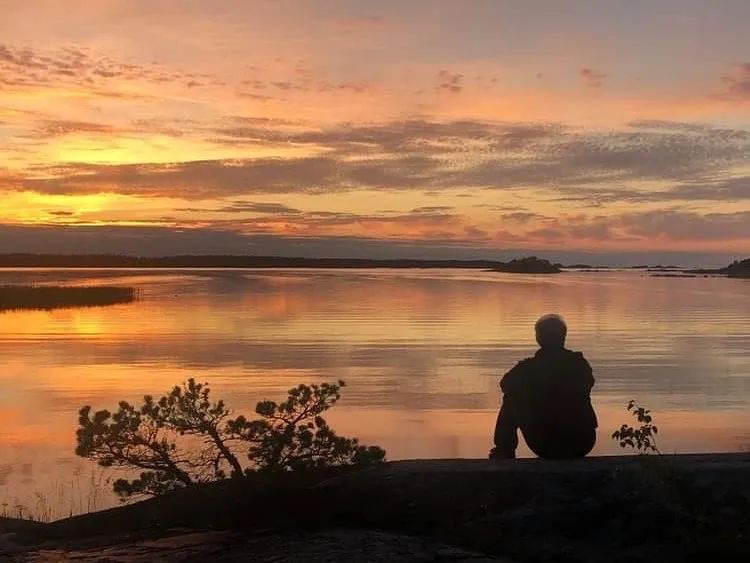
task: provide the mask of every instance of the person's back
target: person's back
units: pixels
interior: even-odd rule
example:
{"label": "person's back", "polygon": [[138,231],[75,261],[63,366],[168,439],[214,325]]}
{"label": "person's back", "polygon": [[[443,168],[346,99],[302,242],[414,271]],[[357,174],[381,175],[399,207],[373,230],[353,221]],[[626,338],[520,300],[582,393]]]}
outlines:
{"label": "person's back", "polygon": [[495,448],[490,457],[508,458],[514,457],[517,444],[517,429],[520,428],[529,447],[538,456],[546,458],[571,458],[582,457],[589,453],[595,443],[597,422],[590,399],[590,392],[594,384],[592,369],[581,353],[568,350],[563,347],[567,328],[561,318],[555,315],[549,315],[537,321],[536,330],[540,348],[534,357],[521,361],[502,378],[503,406],[499,414],[495,432]]}

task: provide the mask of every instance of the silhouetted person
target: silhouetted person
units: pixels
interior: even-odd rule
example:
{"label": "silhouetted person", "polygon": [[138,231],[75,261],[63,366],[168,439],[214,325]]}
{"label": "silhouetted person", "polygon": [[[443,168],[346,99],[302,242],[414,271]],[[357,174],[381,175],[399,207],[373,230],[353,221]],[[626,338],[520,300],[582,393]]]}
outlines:
{"label": "silhouetted person", "polygon": [[489,454],[492,459],[514,458],[518,443],[517,430],[520,429],[529,448],[539,457],[555,459],[578,458],[587,455],[594,446],[596,438],[597,419],[590,400],[590,392],[594,384],[592,368],[580,352],[573,352],[564,347],[567,330],[565,322],[557,315],[546,315],[538,320],[535,326],[536,338],[540,348],[533,357],[521,361],[503,376],[500,384],[503,395],[503,402],[497,420],[494,437],[495,447]]}

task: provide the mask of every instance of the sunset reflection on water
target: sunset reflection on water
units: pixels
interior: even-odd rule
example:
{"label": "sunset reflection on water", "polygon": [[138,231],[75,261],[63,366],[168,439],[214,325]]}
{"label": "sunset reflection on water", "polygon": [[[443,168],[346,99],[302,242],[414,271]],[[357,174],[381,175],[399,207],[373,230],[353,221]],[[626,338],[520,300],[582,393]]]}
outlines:
{"label": "sunset reflection on water", "polygon": [[160,394],[189,377],[212,383],[214,392],[236,410],[249,412],[260,398],[283,398],[286,389],[299,383],[343,379],[348,383],[339,406],[329,413],[335,430],[387,448],[389,459],[421,457],[485,457],[499,400],[498,379],[513,363],[534,352],[533,321],[543,313],[560,312],[570,324],[569,348],[582,350],[593,366],[597,382],[593,395],[601,426],[595,453],[612,455],[620,450],[608,435],[628,417],[623,407],[631,397],[653,409],[663,452],[739,451],[750,447],[750,287],[747,281],[716,278],[655,278],[638,271],[530,276],[454,270],[258,271],[129,271],[1,270],[0,283],[115,284],[139,288],[137,303],[96,308],[0,313],[0,500],[33,505],[39,494],[54,496],[50,488],[67,486],[93,466],[73,455],[77,409],[84,404],[111,409],[120,398],[136,402],[145,393]]}

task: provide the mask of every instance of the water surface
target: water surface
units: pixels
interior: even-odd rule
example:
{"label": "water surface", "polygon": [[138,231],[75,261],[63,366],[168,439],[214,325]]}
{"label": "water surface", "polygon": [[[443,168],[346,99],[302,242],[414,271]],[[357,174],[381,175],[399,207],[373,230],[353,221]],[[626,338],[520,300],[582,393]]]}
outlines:
{"label": "water surface", "polygon": [[249,412],[260,398],[283,398],[286,389],[301,382],[343,379],[348,383],[342,401],[328,417],[336,430],[385,447],[390,459],[433,457],[484,457],[487,452],[499,399],[498,378],[518,360],[534,353],[533,323],[542,313],[559,312],[569,321],[569,347],[583,351],[595,369],[594,401],[601,427],[596,454],[613,454],[620,450],[608,435],[628,417],[623,405],[633,397],[654,410],[662,450],[669,452],[737,451],[750,447],[750,281],[719,278],[653,278],[640,271],[570,272],[552,276],[531,276],[460,270],[82,270],[0,270],[0,285],[18,283],[134,286],[140,290],[136,303],[95,308],[0,313],[0,502],[7,513],[19,504],[34,512],[76,512],[112,503],[112,496],[91,490],[107,488],[108,474],[92,473],[93,464],[73,456],[77,409],[85,404],[112,409],[121,398],[136,402],[144,393],[159,394],[191,376],[206,382],[236,410]]}

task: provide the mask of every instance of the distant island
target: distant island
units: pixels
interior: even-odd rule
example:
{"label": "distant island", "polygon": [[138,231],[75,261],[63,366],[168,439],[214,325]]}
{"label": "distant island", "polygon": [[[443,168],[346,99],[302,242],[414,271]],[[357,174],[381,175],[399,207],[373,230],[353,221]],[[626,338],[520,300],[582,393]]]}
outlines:
{"label": "distant island", "polygon": [[529,257],[514,259],[508,262],[485,260],[440,260],[394,259],[330,258],[316,258],[238,255],[184,255],[160,257],[142,257],[118,255],[63,255],[41,254],[1,254],[0,259],[0,268],[183,268],[312,268],[367,269],[371,268],[418,269],[452,268],[465,269],[475,269],[513,273],[557,273],[561,271],[559,264],[553,264],[548,260],[535,257]]}
{"label": "distant island", "polygon": [[735,261],[728,266],[722,269],[722,273],[726,274],[729,278],[750,278],[750,258],[740,261]]}
{"label": "distant island", "polygon": [[548,260],[532,256],[527,258],[514,259],[509,262],[501,264],[488,269],[491,271],[507,273],[523,273],[546,274],[558,273],[562,272],[562,268],[560,264],[554,264]]}
{"label": "distant island", "polygon": [[653,267],[647,267],[645,272],[660,272],[664,273],[675,272],[681,272],[685,269],[675,266],[655,266]]}
{"label": "distant island", "polygon": [[730,278],[739,278],[750,279],[750,258],[739,261],[735,261],[723,268],[713,269],[702,269],[686,270],[685,273],[694,274],[706,274],[723,275]]}

